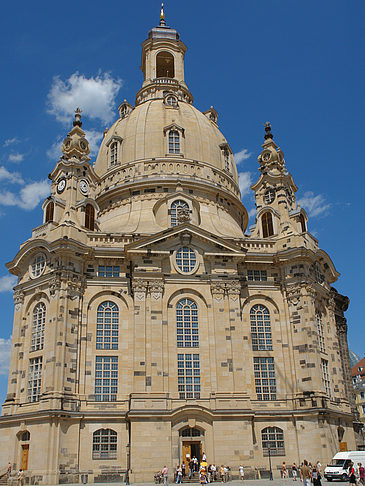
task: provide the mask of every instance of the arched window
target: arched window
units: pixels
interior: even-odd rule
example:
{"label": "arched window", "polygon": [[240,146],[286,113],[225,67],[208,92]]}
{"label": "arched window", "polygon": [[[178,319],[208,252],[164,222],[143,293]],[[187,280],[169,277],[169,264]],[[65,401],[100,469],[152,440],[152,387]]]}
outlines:
{"label": "arched window", "polygon": [[33,311],[32,324],[32,334],[31,351],[39,350],[43,349],[44,343],[44,334],[46,311],[46,305],[42,302],[36,305]]}
{"label": "arched window", "polygon": [[180,153],[180,135],[178,131],[176,130],[170,130],[169,135],[169,153]]}
{"label": "arched window", "polygon": [[53,221],[54,215],[54,202],[52,201],[50,201],[47,206],[46,209],[46,213],[45,222]]}
{"label": "arched window", "polygon": [[301,232],[306,232],[306,224],[305,219],[303,215],[304,214],[300,214],[299,219],[300,226],[301,228]]}
{"label": "arched window", "polygon": [[262,448],[265,457],[269,454],[269,448],[270,450],[270,454],[274,456],[285,455],[284,441],[284,437],[283,430],[277,427],[265,427],[261,432]]}
{"label": "arched window", "polygon": [[117,459],[117,434],[114,430],[110,429],[99,429],[93,433],[93,448],[92,455],[93,459]]}
{"label": "arched window", "polygon": [[171,226],[177,226],[179,223],[179,212],[182,211],[189,211],[189,204],[182,200],[176,200],[172,202],[170,210],[170,218]]}
{"label": "arched window", "polygon": [[87,204],[85,208],[85,227],[90,230],[93,231],[94,231],[95,223],[95,212],[94,208],[91,204]]}
{"label": "arched window", "polygon": [[20,436],[20,440],[23,441],[29,441],[30,439],[30,432],[28,431],[24,431],[26,432],[22,432]]}
{"label": "arched window", "polygon": [[261,220],[262,224],[263,236],[265,238],[272,236],[274,234],[273,227],[273,223],[272,216],[270,212],[265,212],[262,216]]}
{"label": "arched window", "polygon": [[116,164],[118,160],[118,142],[113,142],[110,146],[109,150],[110,164],[112,166]]}
{"label": "arched window", "polygon": [[174,58],[172,54],[168,52],[164,51],[158,53],[156,57],[156,77],[159,78],[163,77],[174,78],[175,74],[174,69]]}
{"label": "arched window", "polygon": [[119,316],[119,310],[117,305],[113,302],[109,301],[105,301],[98,306],[97,313],[97,321],[96,344],[96,349],[118,349]]}
{"label": "arched window", "polygon": [[165,100],[167,105],[176,107],[178,104],[177,98],[176,97],[172,95],[168,95]]}
{"label": "arched window", "polygon": [[195,302],[186,298],[179,301],[176,306],[177,335],[177,347],[199,347],[198,320],[198,311],[197,306]]}
{"label": "arched window", "polygon": [[191,428],[190,427],[183,429],[180,433],[180,435],[183,437],[199,437],[204,434],[203,432],[196,428]]}
{"label": "arched window", "polygon": [[252,336],[252,350],[272,350],[272,339],[270,318],[270,314],[268,309],[264,305],[258,304],[252,307],[250,311],[251,334]]}

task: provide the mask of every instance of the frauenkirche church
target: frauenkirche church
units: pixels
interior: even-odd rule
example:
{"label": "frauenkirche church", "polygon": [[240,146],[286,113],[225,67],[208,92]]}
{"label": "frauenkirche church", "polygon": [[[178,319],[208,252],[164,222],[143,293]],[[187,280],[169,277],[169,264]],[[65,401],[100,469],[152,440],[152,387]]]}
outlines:
{"label": "frauenkirche church", "polygon": [[96,161],[90,164],[90,149],[82,127],[81,112],[77,109],[72,129],[63,141],[62,156],[50,174],[51,194],[43,204],[44,218],[7,267],[19,279],[14,291],[15,309],[8,391],[0,422],[5,460],[25,470],[31,482],[49,484],[78,482],[85,472],[89,482],[120,480],[128,470],[132,482],[152,481],[154,472],[165,465],[170,467],[206,452],[209,463],[228,464],[234,471],[242,462],[249,478],[254,469],[267,470],[270,451],[275,475],[280,464],[319,459],[324,464],[341,448],[356,449],[345,314],[349,300],[330,286],[340,277],[330,258],[307,229],[307,214],[296,202],[297,187],[285,164],[283,152],[275,144],[270,125],[266,124],[256,183],[252,185],[257,209],[255,224],[247,235],[248,215],[241,201],[237,171],[231,148],[218,127],[217,113],[213,107],[202,113],[196,109],[184,77],[184,56],[187,49],[176,30],[166,25],[162,10],[160,24],[151,30],[142,46],[143,83],[133,106],[125,100],[118,108],[119,117],[105,133]]}

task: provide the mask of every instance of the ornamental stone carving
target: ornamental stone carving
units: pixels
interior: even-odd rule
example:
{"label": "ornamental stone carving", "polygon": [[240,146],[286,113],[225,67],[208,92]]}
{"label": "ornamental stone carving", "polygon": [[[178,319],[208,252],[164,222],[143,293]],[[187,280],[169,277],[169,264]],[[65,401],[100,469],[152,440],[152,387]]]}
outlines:
{"label": "ornamental stone carving", "polygon": [[154,281],[149,282],[149,289],[151,296],[152,299],[157,300],[161,298],[163,294],[164,288],[164,284],[162,281],[158,280],[154,280]]}
{"label": "ornamental stone carving", "polygon": [[13,297],[15,306],[15,310],[18,311],[21,309],[22,305],[24,302],[24,294],[21,290],[17,290],[16,292],[15,290]]}
{"label": "ornamental stone carving", "polygon": [[226,290],[228,295],[230,299],[235,301],[236,300],[239,298],[241,290],[241,286],[239,281],[237,280],[231,280],[226,283]]}
{"label": "ornamental stone carving", "polygon": [[214,299],[218,301],[223,299],[225,291],[225,284],[220,282],[212,282],[211,285],[211,292],[213,296]]}
{"label": "ornamental stone carving", "polygon": [[133,292],[135,300],[142,301],[144,301],[146,297],[146,294],[148,286],[148,282],[144,280],[138,279],[134,280],[132,284]]}

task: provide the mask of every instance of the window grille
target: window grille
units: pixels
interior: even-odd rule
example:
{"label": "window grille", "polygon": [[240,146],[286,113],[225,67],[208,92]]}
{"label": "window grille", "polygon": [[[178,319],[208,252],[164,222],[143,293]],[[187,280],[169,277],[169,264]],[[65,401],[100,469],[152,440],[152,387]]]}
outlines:
{"label": "window grille", "polygon": [[270,314],[268,309],[264,305],[257,304],[252,307],[250,311],[251,334],[252,338],[252,347],[254,351],[261,350],[272,350],[272,338],[270,318]]}
{"label": "window grille", "polygon": [[105,301],[98,306],[97,313],[97,321],[96,344],[96,349],[118,349],[119,314],[118,306],[113,302],[109,301]]}
{"label": "window grille", "polygon": [[195,302],[191,300],[186,298],[179,301],[176,306],[177,334],[177,347],[199,347],[198,320],[198,311],[197,306]]}
{"label": "window grille", "polygon": [[185,210],[189,210],[189,206],[185,201],[181,200],[177,200],[172,202],[170,210],[170,216],[171,226],[176,226],[179,224],[179,220],[178,215],[179,217],[179,212],[181,209]]}
{"label": "window grille", "polygon": [[196,428],[191,428],[190,427],[183,429],[181,432],[181,436],[184,437],[199,437],[202,435],[204,435],[200,430]]}
{"label": "window grille", "polygon": [[44,334],[45,324],[46,308],[45,304],[42,302],[35,306],[33,311],[32,328],[32,334],[31,351],[39,350],[43,349],[44,343]]}
{"label": "window grille", "polygon": [[32,263],[31,268],[32,277],[36,277],[40,276],[43,272],[45,268],[46,264],[46,258],[44,254],[40,254],[35,257],[35,258]]}
{"label": "window grille", "polygon": [[267,281],[267,271],[265,270],[247,270],[247,280],[250,281]]}
{"label": "window grille", "polygon": [[195,251],[188,247],[181,247],[176,253],[176,258],[175,256],[177,266],[182,272],[187,273],[193,271],[196,266],[197,261]]}
{"label": "window grille", "polygon": [[98,266],[98,276],[101,277],[116,278],[120,276],[120,267],[118,266]]}
{"label": "window grille", "polygon": [[95,211],[94,207],[91,204],[87,204],[85,208],[85,227],[91,231],[94,231],[95,223]]}
{"label": "window grille", "polygon": [[112,166],[116,164],[118,160],[118,142],[113,142],[110,146],[109,150],[110,156],[110,165]]}
{"label": "window grille", "polygon": [[99,429],[93,433],[93,450],[92,455],[93,459],[117,459],[117,433],[110,429]]}
{"label": "window grille", "polygon": [[200,398],[200,367],[199,354],[178,354],[178,387],[179,395],[180,399]]}
{"label": "window grille", "polygon": [[324,332],[324,328],[321,316],[320,317],[319,313],[316,313],[317,328],[318,336],[318,342],[320,351],[324,353],[326,352],[325,343]]}
{"label": "window grille", "polygon": [[285,455],[284,441],[284,437],[283,430],[277,427],[268,427],[261,430],[262,447],[264,456],[269,456],[269,448],[270,450],[270,455],[277,456]]}
{"label": "window grille", "polygon": [[321,364],[322,380],[325,391],[329,398],[330,396],[331,398],[331,393],[330,378],[329,374],[328,361],[323,359],[321,359]]}
{"label": "window grille", "polygon": [[118,381],[118,357],[100,356],[96,356],[95,379],[95,401],[116,401],[117,397]]}
{"label": "window grille", "polygon": [[262,358],[258,357],[254,357],[254,371],[256,392],[258,400],[266,401],[271,400],[276,400],[276,383],[274,363],[274,358],[270,357],[266,357]]}

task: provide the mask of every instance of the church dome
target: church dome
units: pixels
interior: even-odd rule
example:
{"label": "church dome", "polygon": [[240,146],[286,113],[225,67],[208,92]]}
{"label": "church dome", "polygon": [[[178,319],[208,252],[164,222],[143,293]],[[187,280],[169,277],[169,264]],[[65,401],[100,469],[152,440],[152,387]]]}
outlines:
{"label": "church dome", "polygon": [[[94,168],[97,174],[102,177],[116,166],[116,162],[110,148],[114,143],[118,143],[117,165],[123,166],[138,161],[150,159],[172,158],[189,159],[204,163],[226,172],[238,186],[238,176],[232,153],[225,138],[218,128],[212,114],[212,109],[203,114],[191,104],[169,94],[164,98],[158,98],[147,100],[116,121],[104,136]],[[169,154],[169,142],[171,142],[171,132],[177,133],[179,140],[179,152]],[[177,104],[171,107],[168,102]]]}

